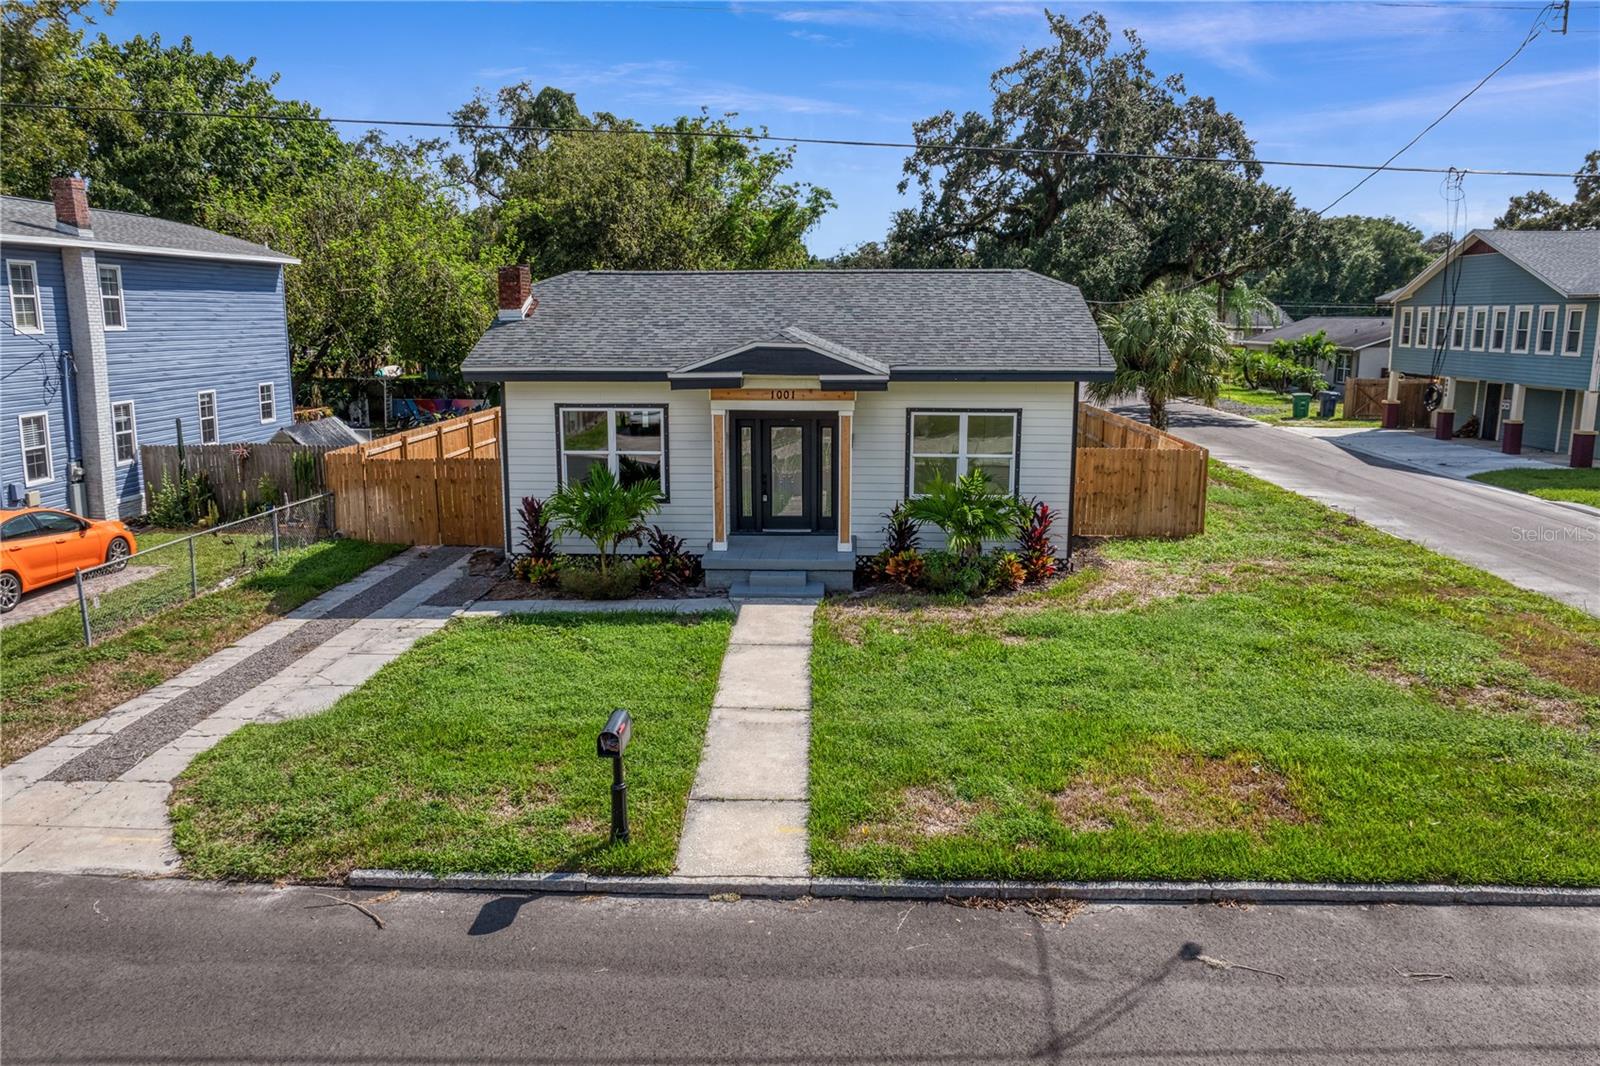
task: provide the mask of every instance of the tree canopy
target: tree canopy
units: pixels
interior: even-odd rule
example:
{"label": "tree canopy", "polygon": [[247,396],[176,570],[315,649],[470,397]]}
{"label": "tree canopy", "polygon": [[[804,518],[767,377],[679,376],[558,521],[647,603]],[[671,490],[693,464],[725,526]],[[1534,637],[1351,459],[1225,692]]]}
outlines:
{"label": "tree canopy", "polygon": [[1299,245],[1298,254],[1269,273],[1259,288],[1272,301],[1289,306],[1292,318],[1318,313],[1319,306],[1371,304],[1377,296],[1407,282],[1431,261],[1432,256],[1423,246],[1421,230],[1394,219],[1352,215],[1322,220],[1309,227]]}
{"label": "tree canopy", "polygon": [[1576,195],[1571,203],[1564,203],[1547,192],[1536,190],[1511,198],[1504,214],[1494,222],[1497,228],[1555,230],[1600,228],[1600,149],[1589,152],[1574,182]]}
{"label": "tree canopy", "polygon": [[1113,379],[1091,383],[1088,394],[1101,404],[1123,396],[1139,393],[1147,404],[1152,427],[1167,429],[1167,405],[1174,399],[1190,396],[1212,404],[1220,390],[1222,373],[1230,359],[1226,330],[1216,317],[1212,301],[1202,292],[1170,292],[1157,289],[1132,300],[1103,318],[1100,326],[1116,364]]}

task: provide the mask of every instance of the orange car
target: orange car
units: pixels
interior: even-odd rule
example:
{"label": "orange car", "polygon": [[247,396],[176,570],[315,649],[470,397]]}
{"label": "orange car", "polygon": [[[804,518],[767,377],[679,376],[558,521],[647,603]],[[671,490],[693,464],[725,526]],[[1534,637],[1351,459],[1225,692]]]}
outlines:
{"label": "orange car", "polygon": [[27,508],[14,510],[0,510],[0,613],[11,611],[19,602],[22,595],[42,586],[74,577],[75,571],[112,563],[119,570],[137,549],[135,537],[119,520],[90,520],[64,511],[42,508]]}

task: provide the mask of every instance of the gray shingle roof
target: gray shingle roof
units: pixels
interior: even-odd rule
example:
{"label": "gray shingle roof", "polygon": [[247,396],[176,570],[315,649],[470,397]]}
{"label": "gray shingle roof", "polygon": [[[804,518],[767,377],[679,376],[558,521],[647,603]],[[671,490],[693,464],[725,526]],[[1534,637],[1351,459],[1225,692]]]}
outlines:
{"label": "gray shingle roof", "polygon": [[168,255],[262,260],[283,263],[296,263],[295,259],[266,247],[191,225],[125,212],[91,207],[92,239],[84,241],[57,228],[53,203],[10,196],[0,197],[0,239],[25,243],[31,239],[53,244],[78,243],[88,246],[119,246]]}
{"label": "gray shingle roof", "polygon": [[319,419],[293,423],[279,430],[271,440],[276,443],[291,442],[307,446],[340,447],[361,443],[366,441],[341,419],[335,416],[326,416]]}
{"label": "gray shingle roof", "polygon": [[801,331],[887,366],[897,375],[918,371],[978,374],[1104,375],[1115,368],[1080,292],[1073,286],[1024,270],[802,270],[794,271],[572,272],[538,282],[532,290],[539,303],[530,318],[496,323],[479,341],[464,363],[464,373],[481,380],[495,380],[508,374],[636,372],[664,373],[788,330]]}
{"label": "gray shingle roof", "polygon": [[1251,336],[1242,343],[1249,348],[1266,348],[1278,340],[1295,341],[1322,330],[1330,342],[1341,348],[1356,350],[1380,344],[1387,344],[1391,337],[1392,316],[1321,316],[1308,318]]}
{"label": "gray shingle roof", "polygon": [[1566,297],[1591,297],[1600,294],[1600,230],[1545,231],[1529,230],[1490,230],[1475,232],[1488,244],[1537,275]]}

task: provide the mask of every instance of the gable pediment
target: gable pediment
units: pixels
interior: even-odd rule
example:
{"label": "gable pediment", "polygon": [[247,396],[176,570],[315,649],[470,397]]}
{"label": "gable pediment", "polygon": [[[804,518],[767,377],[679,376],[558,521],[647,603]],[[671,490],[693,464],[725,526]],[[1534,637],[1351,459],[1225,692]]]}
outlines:
{"label": "gable pediment", "polygon": [[887,379],[889,368],[885,364],[837,343],[794,327],[788,327],[772,335],[754,339],[710,356],[683,365],[669,375],[673,379],[733,379],[747,375],[816,377],[833,381],[879,381]]}

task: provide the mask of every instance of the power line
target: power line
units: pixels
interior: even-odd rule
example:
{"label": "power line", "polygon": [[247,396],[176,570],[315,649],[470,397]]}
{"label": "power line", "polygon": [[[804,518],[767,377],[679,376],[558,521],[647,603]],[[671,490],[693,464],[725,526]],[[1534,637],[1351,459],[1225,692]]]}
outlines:
{"label": "power line", "polygon": [[1221,164],[1231,166],[1255,165],[1344,170],[1382,171],[1447,175],[1453,173],[1481,176],[1577,179],[1581,174],[1569,172],[1391,165],[1398,152],[1383,164],[1298,160],[1241,158],[1201,155],[977,145],[961,143],[925,143],[847,138],[803,137],[767,133],[609,127],[573,127],[475,122],[463,123],[436,120],[351,118],[293,114],[272,115],[230,111],[207,111],[100,105],[0,102],[0,108],[77,112],[151,115],[166,117],[290,123],[319,123],[390,127],[530,133],[546,135],[648,135],[685,136],[707,139],[732,138],[745,140],[842,147],[965,152],[981,154]]}

